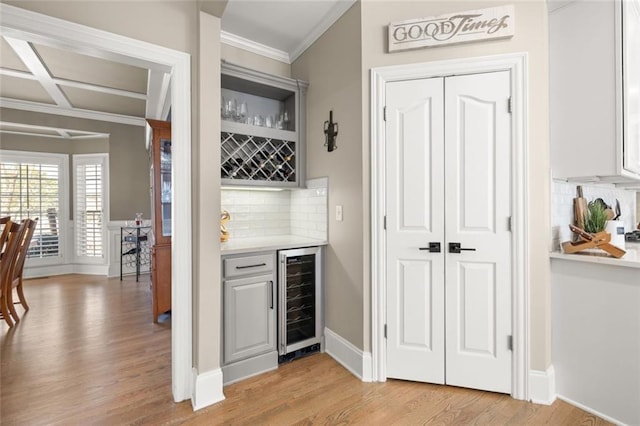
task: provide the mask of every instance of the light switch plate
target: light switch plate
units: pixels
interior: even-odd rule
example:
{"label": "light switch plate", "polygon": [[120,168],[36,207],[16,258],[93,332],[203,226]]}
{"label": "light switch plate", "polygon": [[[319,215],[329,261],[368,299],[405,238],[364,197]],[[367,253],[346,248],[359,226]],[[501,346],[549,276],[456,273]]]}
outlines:
{"label": "light switch plate", "polygon": [[336,205],[336,209],[335,213],[336,221],[343,221],[343,206],[341,205]]}

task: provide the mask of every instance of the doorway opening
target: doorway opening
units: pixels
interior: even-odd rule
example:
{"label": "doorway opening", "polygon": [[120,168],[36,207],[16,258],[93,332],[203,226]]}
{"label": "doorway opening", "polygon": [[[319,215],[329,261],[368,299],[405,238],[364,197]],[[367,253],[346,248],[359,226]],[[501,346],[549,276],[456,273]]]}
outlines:
{"label": "doorway opening", "polygon": [[[80,52],[104,59],[161,70],[171,75],[171,93],[172,139],[175,143],[173,150],[173,192],[172,215],[174,228],[172,258],[172,387],[173,397],[176,402],[192,398],[192,356],[191,217],[191,96],[190,55],[182,52],[37,13],[0,3],[1,29],[3,35],[22,39],[53,47]],[[189,285],[176,285],[182,283]]]}

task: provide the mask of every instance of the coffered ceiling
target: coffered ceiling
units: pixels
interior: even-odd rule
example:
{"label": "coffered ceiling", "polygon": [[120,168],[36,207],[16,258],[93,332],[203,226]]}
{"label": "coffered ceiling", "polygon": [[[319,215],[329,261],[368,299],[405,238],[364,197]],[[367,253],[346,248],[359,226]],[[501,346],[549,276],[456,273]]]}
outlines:
{"label": "coffered ceiling", "polygon": [[[53,41],[31,40],[28,35],[0,34],[0,107],[135,125],[144,125],[144,118],[166,119],[170,109],[170,76],[161,70],[146,68],[133,61],[105,59],[98,53],[87,54],[75,51],[72,46],[63,46]],[[210,7],[215,6],[214,14],[222,14],[222,42],[288,63],[292,62],[338,19],[356,0],[319,0],[305,1],[283,0],[230,0],[210,2]],[[5,122],[0,120],[0,133],[19,133],[71,139],[85,138],[100,135],[72,129],[62,129]]]}

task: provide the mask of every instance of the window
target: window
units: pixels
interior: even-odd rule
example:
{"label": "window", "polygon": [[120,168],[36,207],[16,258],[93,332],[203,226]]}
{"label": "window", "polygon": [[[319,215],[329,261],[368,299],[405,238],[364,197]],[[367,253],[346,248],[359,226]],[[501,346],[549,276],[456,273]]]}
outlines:
{"label": "window", "polygon": [[73,155],[74,173],[74,193],[75,213],[74,211],[76,257],[80,260],[90,261],[90,258],[101,262],[105,256],[106,240],[106,207],[107,193],[106,189],[107,159],[107,154],[90,154],[86,155]]}
{"label": "window", "polygon": [[0,216],[11,216],[13,221],[19,221],[26,218],[38,218],[37,227],[34,233],[28,253],[28,259],[40,259],[58,262],[63,254],[64,240],[66,236],[63,220],[68,217],[67,208],[68,156],[63,154],[38,153],[0,150]]}

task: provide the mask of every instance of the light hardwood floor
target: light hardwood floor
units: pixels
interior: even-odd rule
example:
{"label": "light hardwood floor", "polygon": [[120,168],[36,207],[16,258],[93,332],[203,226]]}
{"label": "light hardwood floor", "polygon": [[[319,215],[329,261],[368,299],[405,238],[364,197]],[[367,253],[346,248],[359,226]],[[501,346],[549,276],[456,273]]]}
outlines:
{"label": "light hardwood floor", "polygon": [[282,365],[275,371],[252,378],[225,388],[226,401],[193,413],[189,402],[176,404],[172,401],[170,379],[170,326],[168,321],[158,324],[152,322],[148,275],[137,284],[133,278],[123,280],[81,275],[69,275],[26,281],[25,292],[31,309],[12,330],[3,323],[1,341],[0,424],[5,425],[51,425],[185,424],[194,425],[240,424],[302,425],[319,424],[413,425],[418,424],[460,425],[473,424],[496,425],[599,425],[608,423],[561,401],[545,406],[513,400],[510,396],[451,387],[391,380],[385,383],[362,383],[326,354],[317,354]]}

